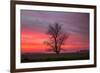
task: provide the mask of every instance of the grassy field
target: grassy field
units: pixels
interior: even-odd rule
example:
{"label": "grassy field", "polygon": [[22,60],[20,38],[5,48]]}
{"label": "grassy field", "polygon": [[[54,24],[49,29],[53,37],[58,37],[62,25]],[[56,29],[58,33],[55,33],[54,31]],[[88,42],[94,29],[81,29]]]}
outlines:
{"label": "grassy field", "polygon": [[33,54],[35,53],[26,53],[21,55],[21,61],[22,63],[29,62],[40,62],[53,61],[63,61],[67,60],[65,61],[70,60],[82,60],[89,59],[89,53],[87,50],[86,52],[82,52],[72,53],[60,53],[59,55],[55,54],[51,53],[53,54],[48,53],[50,54],[38,53]]}

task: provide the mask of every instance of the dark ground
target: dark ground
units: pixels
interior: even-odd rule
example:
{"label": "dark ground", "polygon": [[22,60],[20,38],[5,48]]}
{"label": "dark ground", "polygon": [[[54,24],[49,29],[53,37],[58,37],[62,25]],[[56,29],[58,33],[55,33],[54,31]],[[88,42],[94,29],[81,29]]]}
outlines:
{"label": "dark ground", "polygon": [[61,61],[74,60],[84,60],[89,59],[89,52],[87,51],[80,51],[82,52],[70,53],[61,53],[58,55],[54,53],[46,53],[48,54],[42,53],[25,53],[21,55],[21,61],[22,63],[29,62],[41,62],[54,61]]}

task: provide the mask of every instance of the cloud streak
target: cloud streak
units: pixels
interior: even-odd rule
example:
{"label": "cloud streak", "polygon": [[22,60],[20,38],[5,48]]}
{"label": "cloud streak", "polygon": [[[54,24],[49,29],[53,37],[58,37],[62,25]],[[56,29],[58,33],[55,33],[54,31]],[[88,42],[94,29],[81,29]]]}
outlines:
{"label": "cloud streak", "polygon": [[[89,49],[89,13],[85,13],[69,12],[61,12],[47,11],[43,11],[27,10],[21,10],[21,30],[22,34],[21,35],[22,49],[24,53],[26,51],[24,50],[36,52],[36,47],[38,51],[40,50],[40,51],[48,47],[43,44],[43,41],[47,40],[48,36],[46,34],[49,24],[53,24],[52,25],[55,23],[58,23],[62,25],[64,32],[68,32],[70,35],[64,46],[65,48],[69,48],[69,52],[73,47],[73,49],[78,48],[82,49],[84,48]],[[41,50],[40,49],[41,48]]]}

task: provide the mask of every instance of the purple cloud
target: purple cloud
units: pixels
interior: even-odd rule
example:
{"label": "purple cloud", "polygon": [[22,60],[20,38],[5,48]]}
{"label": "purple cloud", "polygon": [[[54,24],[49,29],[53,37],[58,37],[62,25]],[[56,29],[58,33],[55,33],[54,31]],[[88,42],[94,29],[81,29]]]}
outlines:
{"label": "purple cloud", "polygon": [[73,12],[62,12],[48,11],[44,11],[28,10],[21,10],[21,25],[22,29],[29,29],[35,31],[42,32],[46,32],[47,29],[49,24],[59,23],[63,25],[64,32],[65,31],[66,31],[73,34],[74,33],[78,33],[84,36],[85,35],[89,36],[89,13],[85,13]]}

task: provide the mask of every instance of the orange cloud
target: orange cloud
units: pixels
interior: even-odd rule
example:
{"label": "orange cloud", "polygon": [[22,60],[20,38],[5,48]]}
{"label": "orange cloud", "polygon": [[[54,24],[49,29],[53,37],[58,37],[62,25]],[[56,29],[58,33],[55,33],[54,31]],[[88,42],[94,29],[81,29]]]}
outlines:
{"label": "orange cloud", "polygon": [[[48,36],[44,33],[35,32],[29,31],[24,30],[23,32],[22,30],[21,37],[21,48],[22,52],[43,52],[47,49],[45,48],[49,48],[50,47],[46,45],[43,43],[46,39],[47,41]],[[69,50],[73,50],[71,49],[76,50],[84,49],[87,48],[85,49],[89,48],[89,41],[88,43],[89,39],[88,41],[87,37],[81,37],[83,36],[76,34],[72,34],[74,35],[70,35],[68,39],[67,41],[66,39],[65,45],[62,46],[63,48]]]}

